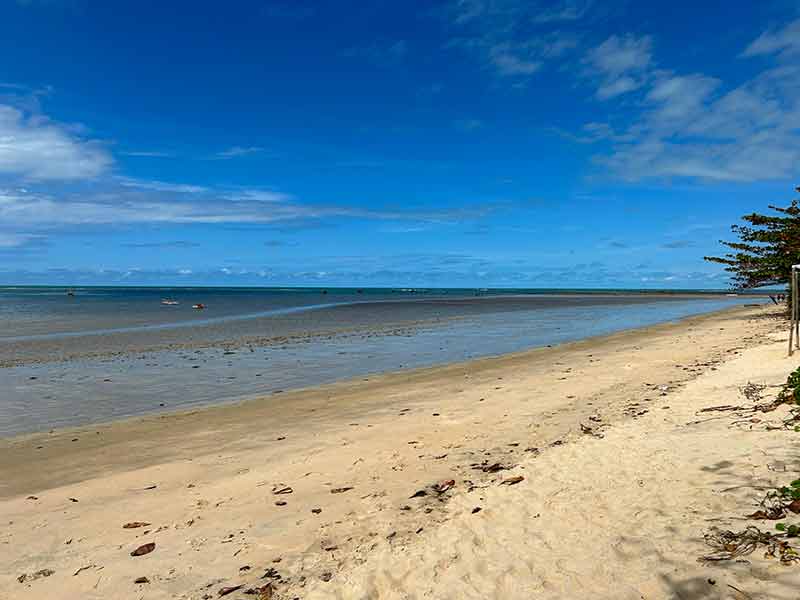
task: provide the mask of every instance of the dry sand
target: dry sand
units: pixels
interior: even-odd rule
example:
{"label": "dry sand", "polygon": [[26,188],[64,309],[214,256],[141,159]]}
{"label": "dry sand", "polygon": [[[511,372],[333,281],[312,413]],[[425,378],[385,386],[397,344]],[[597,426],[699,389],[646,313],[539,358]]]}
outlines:
{"label": "dry sand", "polygon": [[[764,488],[794,480],[800,467],[793,444],[798,433],[767,430],[766,420],[780,421],[783,412],[769,413],[759,422],[736,423],[734,414],[696,414],[707,406],[743,403],[738,388],[749,381],[778,385],[800,360],[785,358],[785,336],[768,308],[739,308],[721,313],[541,350],[293,392],[236,405],[0,441],[0,598],[217,598],[223,589],[243,585],[226,599],[254,598],[244,591],[274,581],[278,597],[327,598],[797,598],[800,568],[765,560],[756,552],[746,562],[703,565],[696,558],[707,551],[701,535],[711,524],[739,529]],[[427,486],[449,479],[455,485],[440,495]],[[154,551],[134,558],[130,552],[153,541]],[[477,467],[497,464],[510,469],[487,473]],[[130,530],[122,527],[133,520],[151,524]],[[515,485],[499,485],[515,475],[525,479]],[[29,577],[45,568],[53,574]]]}

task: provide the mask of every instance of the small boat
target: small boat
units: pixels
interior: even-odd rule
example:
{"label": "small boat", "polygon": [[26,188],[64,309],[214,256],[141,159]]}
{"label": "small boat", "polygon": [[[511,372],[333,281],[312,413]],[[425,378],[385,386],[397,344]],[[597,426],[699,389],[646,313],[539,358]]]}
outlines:
{"label": "small boat", "polygon": [[169,299],[162,299],[161,302],[162,305],[170,306],[174,306],[179,305],[179,302],[175,300]]}
{"label": "small boat", "polygon": [[75,296],[75,292],[72,290],[67,290],[66,294],[70,297],[74,297]]}
{"label": "small boat", "polygon": [[204,304],[200,303],[197,303],[192,305],[192,308],[198,310],[202,310],[206,308]]}

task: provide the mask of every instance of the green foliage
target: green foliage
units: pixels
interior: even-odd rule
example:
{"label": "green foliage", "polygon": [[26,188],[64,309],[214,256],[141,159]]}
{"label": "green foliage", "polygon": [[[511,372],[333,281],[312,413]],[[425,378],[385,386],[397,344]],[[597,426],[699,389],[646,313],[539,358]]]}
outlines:
{"label": "green foliage", "polygon": [[789,375],[786,383],[777,398],[782,402],[800,405],[800,368],[798,368]]}
{"label": "green foliage", "polygon": [[792,524],[793,525],[788,525],[782,522],[776,524],[776,530],[786,533],[788,537],[797,537],[800,532],[800,526]]}
{"label": "green foliage", "polygon": [[726,269],[732,276],[737,288],[750,288],[789,283],[792,264],[800,264],[800,201],[794,199],[788,207],[768,206],[776,215],[765,215],[754,213],[741,217],[749,225],[732,225],[731,230],[740,240],[736,242],[720,241],[732,251],[720,257],[705,257],[706,260],[726,265]]}

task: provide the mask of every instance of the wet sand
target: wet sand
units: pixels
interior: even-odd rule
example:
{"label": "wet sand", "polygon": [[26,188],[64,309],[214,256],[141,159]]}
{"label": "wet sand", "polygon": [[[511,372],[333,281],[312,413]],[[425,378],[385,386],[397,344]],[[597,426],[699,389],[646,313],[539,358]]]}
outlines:
{"label": "wet sand", "polygon": [[[0,367],[89,358],[104,358],[168,350],[189,350],[201,348],[238,348],[324,340],[339,336],[401,335],[410,330],[444,324],[452,320],[481,315],[574,308],[647,306],[676,304],[685,301],[730,301],[725,295],[703,294],[621,294],[596,294],[546,295],[418,299],[367,301],[321,307],[310,310],[302,306],[288,308],[289,312],[259,316],[229,315],[217,318],[213,307],[200,312],[188,310],[193,318],[170,323],[167,316],[177,314],[168,307],[161,311],[157,320],[150,313],[146,322],[120,314],[119,322],[125,327],[116,330],[109,316],[92,319],[90,314],[40,324],[15,331],[13,320],[9,321],[0,336]],[[38,329],[46,325],[58,333],[42,334]],[[740,301],[762,302],[763,298],[754,296]],[[36,335],[24,335],[29,330]]]}
{"label": "wet sand", "polygon": [[[244,592],[273,582],[279,597],[522,597],[517,591],[539,591],[545,597],[574,597],[557,591],[600,590],[594,597],[634,597],[604,594],[624,570],[641,576],[642,558],[610,554],[605,533],[621,528],[626,514],[601,500],[607,492],[636,481],[637,443],[652,433],[670,433],[700,395],[709,405],[729,402],[726,390],[751,376],[777,378],[789,363],[776,361],[780,323],[770,316],[770,307],[742,308],[559,346],[439,367],[376,376],[219,407],[0,440],[0,521],[8,524],[0,534],[0,547],[8,558],[0,568],[0,598],[216,598],[224,588],[243,586],[226,597],[252,598]],[[558,547],[554,538],[572,535],[568,519],[578,513],[589,540],[597,540],[596,559]],[[529,549],[515,536],[535,521],[550,549]],[[691,486],[671,483],[684,494],[670,500],[685,520],[683,502],[692,503]],[[691,482],[694,470],[681,471],[680,454],[670,461],[669,476]],[[664,504],[661,516],[649,515],[651,527],[667,526],[674,509]],[[698,439],[695,456],[714,453],[715,436]],[[660,457],[681,446],[679,438],[660,438]],[[16,578],[45,569],[54,573],[20,583]],[[156,549],[143,556],[130,556],[137,547],[153,542]],[[602,467],[588,484],[580,471],[598,465]],[[464,529],[461,519],[481,519],[479,529]],[[668,471],[651,456],[647,472]],[[524,496],[539,489],[550,490],[546,499]],[[651,586],[648,598],[672,597]],[[525,478],[516,485],[498,485],[516,475]],[[136,520],[150,524],[128,530],[122,526]],[[614,476],[614,463],[625,460],[626,468]],[[622,441],[602,446],[619,430]],[[703,503],[700,521],[714,513]],[[626,430],[647,421],[647,430]],[[605,439],[585,434],[582,424]],[[435,490],[431,484],[452,481]]]}

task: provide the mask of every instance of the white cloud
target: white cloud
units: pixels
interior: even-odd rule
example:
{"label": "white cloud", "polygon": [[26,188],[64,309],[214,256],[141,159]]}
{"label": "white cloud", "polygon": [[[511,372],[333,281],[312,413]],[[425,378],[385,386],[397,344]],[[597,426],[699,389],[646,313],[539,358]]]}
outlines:
{"label": "white cloud", "polygon": [[250,155],[262,152],[264,149],[260,147],[254,146],[245,147],[241,146],[234,146],[216,154],[213,158],[224,160]]}
{"label": "white cloud", "polygon": [[600,158],[600,162],[627,179],[635,180],[652,177],[686,177],[715,180],[744,181],[771,180],[789,177],[795,173],[800,160],[800,92],[796,83],[800,68],[783,68],[777,73],[766,72],[754,79],[724,93],[718,93],[723,82],[703,75],[671,76],[662,78],[653,84],[645,98],[644,110],[629,129],[625,141],[616,144],[611,155]]}
{"label": "white cloud", "polygon": [[131,178],[117,177],[116,180],[121,186],[161,192],[194,193],[202,193],[208,191],[208,188],[201,186],[186,184],[180,184],[150,180],[140,180]]}
{"label": "white cloud", "polygon": [[550,8],[546,9],[534,16],[534,21],[538,23],[546,23],[560,21],[571,21],[579,19],[583,17],[592,5],[592,0],[563,0],[560,2],[554,2]]}
{"label": "white cloud", "polygon": [[584,62],[589,66],[588,75],[600,79],[597,94],[598,99],[606,100],[629,92],[639,88],[645,83],[647,70],[651,64],[651,56],[652,40],[649,36],[637,37],[631,35],[623,36],[612,35],[601,44],[588,52]]}
{"label": "white cloud", "polygon": [[181,224],[215,224],[222,223],[261,224],[341,217],[435,223],[452,223],[483,216],[494,208],[485,206],[425,211],[362,208],[355,206],[341,206],[301,204],[288,195],[268,190],[234,190],[212,189],[189,186],[174,186],[160,182],[140,182],[134,188],[119,182],[102,191],[62,193],[58,196],[24,189],[0,189],[0,227],[4,233],[16,235],[21,231],[44,231],[67,227],[110,225],[128,226],[133,225],[166,223]]}
{"label": "white cloud", "polygon": [[8,105],[0,105],[0,172],[32,180],[75,180],[93,178],[105,172],[112,164],[112,158],[105,148],[97,141],[82,139],[68,127],[53,122],[41,116],[27,116],[20,110]]}
{"label": "white cloud", "polygon": [[530,75],[537,71],[542,65],[542,61],[533,60],[522,55],[516,54],[509,44],[500,44],[490,48],[488,55],[489,60],[494,66],[499,74],[504,76],[525,75]]}
{"label": "white cloud", "polygon": [[640,87],[641,83],[630,77],[624,76],[609,81],[600,85],[596,93],[597,97],[602,100],[606,100],[626,93],[634,90]]}
{"label": "white cloud", "polygon": [[[628,37],[605,43],[592,54],[592,65],[608,74],[605,85],[631,86],[621,82],[632,71],[637,73],[636,83],[645,90],[630,125],[618,132],[597,132],[612,144],[610,152],[596,157],[598,162],[626,180],[678,177],[723,181],[777,180],[795,175],[800,159],[800,63],[784,60],[794,38],[786,33],[794,31],[794,22],[782,30],[765,32],[746,49],[744,56],[774,52],[779,64],[734,87],[726,86],[724,81],[701,73],[681,74],[654,68],[649,52],[650,42]],[[577,141],[596,141],[595,136],[574,136]],[[604,93],[601,85],[597,97],[614,97]]]}
{"label": "white cloud", "polygon": [[28,234],[14,233],[6,233],[0,232],[0,249],[19,248],[38,238],[38,236]]}
{"label": "white cloud", "polygon": [[745,49],[743,56],[753,56],[777,53],[793,54],[800,53],[800,19],[796,19],[780,29],[767,31],[764,32]]}
{"label": "white cloud", "polygon": [[126,156],[138,157],[153,158],[171,158],[175,156],[175,155],[169,152],[159,151],[128,151],[119,153]]}
{"label": "white cloud", "polygon": [[591,2],[579,0],[564,0],[560,2],[532,2],[525,0],[457,0],[447,5],[446,13],[448,22],[456,34],[449,42],[448,47],[462,49],[473,54],[496,74],[502,77],[527,78],[541,69],[547,61],[559,57],[578,45],[578,37],[573,33],[561,31],[543,31],[542,24],[561,21],[572,21],[583,17]]}

